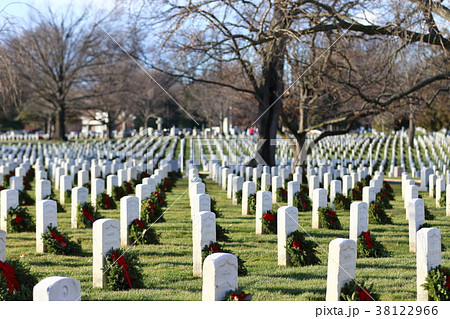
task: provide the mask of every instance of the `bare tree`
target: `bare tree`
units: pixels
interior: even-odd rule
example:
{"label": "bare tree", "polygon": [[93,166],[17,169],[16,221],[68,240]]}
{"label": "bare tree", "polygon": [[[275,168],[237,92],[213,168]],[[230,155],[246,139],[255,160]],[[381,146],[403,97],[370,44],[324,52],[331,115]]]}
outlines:
{"label": "bare tree", "polygon": [[33,16],[33,23],[27,28],[18,30],[7,39],[8,52],[17,61],[16,65],[21,78],[21,85],[25,86],[30,95],[27,103],[49,111],[54,115],[55,125],[54,139],[65,140],[65,122],[67,110],[86,98],[92,96],[87,88],[91,80],[87,77],[89,69],[98,66],[99,62],[98,57],[102,54],[99,50],[104,36],[86,13],[77,16],[71,9],[60,15],[48,8],[47,14],[38,13]]}
{"label": "bare tree", "polygon": [[[265,140],[275,139],[285,93],[290,75],[286,73],[286,60],[289,46],[307,46],[316,35],[321,45],[332,46],[343,38],[358,37],[363,34],[367,35],[365,42],[375,38],[381,41],[388,38],[404,39],[405,46],[415,43],[424,43],[441,47],[444,51],[450,49],[450,41],[447,35],[433,28],[433,32],[423,31],[416,31],[407,24],[412,13],[417,12],[421,15],[420,9],[409,10],[404,14],[390,14],[395,21],[387,21],[383,24],[365,23],[354,17],[356,13],[365,11],[374,2],[365,0],[353,1],[290,1],[284,0],[262,1],[229,1],[199,0],[185,4],[165,2],[160,12],[151,17],[145,16],[145,5],[139,12],[139,17],[144,17],[145,21],[159,21],[164,28],[160,47],[165,49],[163,56],[168,58],[159,61],[154,57],[148,59],[152,67],[170,74],[184,77],[191,80],[227,87],[239,92],[253,95],[258,104],[258,126],[259,138]],[[324,133],[320,138],[347,131],[357,119],[379,112],[388,106],[433,82],[449,79],[448,71],[444,70],[425,79],[402,91],[397,92],[387,99],[382,95],[373,96],[362,90],[361,82],[348,81],[347,86],[360,97],[363,106],[358,110],[353,110],[340,118],[329,118],[305,129],[343,122],[347,123],[343,130]],[[205,71],[218,62],[227,63],[238,63],[240,67],[240,76],[245,79],[247,85],[241,86],[231,82],[204,78]],[[270,165],[274,165],[275,146],[267,140],[259,150],[261,157]],[[320,60],[328,54],[324,48],[315,55]],[[382,4],[384,12],[395,11]],[[335,81],[346,82],[341,78],[335,76]],[[337,99],[328,93],[326,98]],[[309,90],[307,84],[303,90]]]}

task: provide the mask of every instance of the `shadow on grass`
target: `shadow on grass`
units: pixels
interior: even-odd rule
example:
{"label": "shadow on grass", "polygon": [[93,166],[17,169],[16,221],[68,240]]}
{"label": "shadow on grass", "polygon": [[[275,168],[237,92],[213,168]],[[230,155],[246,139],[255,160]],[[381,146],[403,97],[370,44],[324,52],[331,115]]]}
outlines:
{"label": "shadow on grass", "polygon": [[261,288],[260,291],[265,291],[269,292],[276,293],[276,292],[288,295],[300,295],[308,293],[309,294],[316,294],[325,295],[326,293],[326,288],[321,289],[317,288],[313,288],[309,289],[305,288]]}
{"label": "shadow on grass", "polygon": [[[325,277],[322,275],[310,273],[298,272],[294,272],[296,273],[282,274],[259,274],[260,277],[278,278],[283,279],[308,280],[317,279],[322,279]],[[288,267],[290,268],[285,268],[290,270],[293,269],[297,269],[294,267]]]}

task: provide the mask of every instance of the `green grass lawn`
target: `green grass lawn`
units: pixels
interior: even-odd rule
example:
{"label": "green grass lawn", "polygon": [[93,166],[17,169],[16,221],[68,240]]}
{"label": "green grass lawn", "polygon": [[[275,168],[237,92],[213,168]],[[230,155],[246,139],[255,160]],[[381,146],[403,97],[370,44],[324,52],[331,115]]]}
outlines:
{"label": "green grass lawn", "polygon": [[[85,255],[80,257],[64,256],[36,253],[34,233],[7,233],[7,259],[16,258],[28,263],[39,280],[49,276],[65,276],[75,278],[81,282],[82,300],[201,300],[202,279],[192,276],[192,232],[186,179],[180,179],[172,192],[168,194],[168,207],[164,217],[167,222],[155,224],[155,228],[161,235],[161,245],[135,246],[129,248],[139,254],[147,288],[122,292],[112,292],[92,287],[92,229],[70,229],[70,205],[65,205],[67,213],[58,213],[58,228],[75,239],[81,238]],[[255,216],[241,216],[241,207],[232,205],[231,200],[226,198],[226,193],[205,176],[203,176],[209,194],[216,199],[224,218],[217,218],[217,223],[229,231],[230,242],[224,243],[225,247],[246,261],[248,276],[239,278],[239,286],[253,295],[253,300],[325,300],[328,244],[333,238],[348,238],[349,220],[349,211],[338,211],[344,230],[311,229],[311,213],[299,213],[300,228],[307,232],[320,246],[321,265],[304,267],[281,267],[277,265],[277,235],[255,235]],[[374,284],[374,290],[379,293],[381,300],[389,301],[400,300],[416,300],[416,275],[415,254],[408,252],[408,224],[405,218],[400,185],[396,184],[394,188],[397,201],[393,202],[393,208],[388,212],[393,215],[394,225],[369,225],[370,232],[391,251],[392,257],[378,259],[362,258],[357,260],[356,280]],[[434,199],[428,199],[428,194],[422,194],[426,203],[436,217],[430,224],[441,229],[443,244],[450,248],[450,233],[449,218],[445,216],[445,208],[435,209]],[[111,211],[101,211],[104,217],[119,219],[119,209]],[[445,250],[442,254],[443,265],[449,266],[450,252]],[[34,206],[29,208],[34,217],[35,211]],[[280,207],[275,203],[274,209]],[[34,190],[29,192],[34,196]]]}

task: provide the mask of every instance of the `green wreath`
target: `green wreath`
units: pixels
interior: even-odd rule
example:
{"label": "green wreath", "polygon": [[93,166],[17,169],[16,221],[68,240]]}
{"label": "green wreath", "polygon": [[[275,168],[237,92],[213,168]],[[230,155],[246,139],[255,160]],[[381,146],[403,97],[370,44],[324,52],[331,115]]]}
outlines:
{"label": "green wreath", "polygon": [[382,205],[380,205],[376,202],[372,202],[369,206],[369,212],[368,210],[369,216],[369,222],[372,224],[393,224],[392,219],[391,217],[386,214],[385,209]]}
{"label": "green wreath", "polygon": [[249,293],[245,293],[244,291],[240,289],[235,289],[237,290],[231,290],[226,293],[224,300],[229,301],[251,301],[253,295]]}
{"label": "green wreath", "polygon": [[277,234],[277,212],[272,210],[267,210],[269,211],[264,212],[262,218],[261,216],[262,229],[262,233],[265,234]]}
{"label": "green wreath", "polygon": [[96,200],[96,207],[100,208],[101,209],[116,209],[117,207],[116,203],[115,202],[110,196],[105,193],[100,193],[102,194],[98,194]]}
{"label": "green wreath", "polygon": [[446,192],[444,191],[445,192],[441,192],[441,196],[439,202],[440,207],[446,207]]}
{"label": "green wreath", "polygon": [[130,251],[124,252],[120,249],[111,249],[105,256],[105,266],[101,269],[105,272],[106,280],[106,288],[114,291],[144,288],[144,283],[141,264],[140,264],[138,255]]}
{"label": "green wreath", "polygon": [[165,220],[163,216],[163,212],[160,206],[156,203],[154,198],[150,198],[150,199],[143,200],[141,203],[141,216],[142,220],[146,222],[148,224],[150,224],[158,222],[164,222]]}
{"label": "green wreath", "polygon": [[285,189],[283,188],[277,188],[276,191],[276,198],[277,202],[287,202],[287,193]]}
{"label": "green wreath", "polygon": [[358,186],[352,189],[351,190],[349,196],[348,196],[351,202],[354,201],[361,201],[362,199],[362,194]]}
{"label": "green wreath", "polygon": [[238,190],[240,191],[235,192],[235,197],[238,205],[242,204],[242,190]]}
{"label": "green wreath", "polygon": [[23,177],[23,186],[24,190],[26,190],[27,191],[32,189],[30,183],[31,181],[25,177]]}
{"label": "green wreath", "polygon": [[311,200],[307,194],[302,190],[301,190],[295,194],[294,195],[293,202],[293,206],[297,207],[298,211],[301,212],[311,211],[312,207],[312,203]]}
{"label": "green wreath", "polygon": [[145,221],[138,219],[134,219],[128,227],[129,237],[134,243],[138,245],[155,244],[159,244],[160,234],[156,233],[155,229],[153,227],[149,227]]}
{"label": "green wreath", "polygon": [[51,225],[47,227],[47,232],[41,235],[45,246],[47,250],[47,252],[60,255],[74,255],[78,256],[82,254],[81,243],[81,239],[78,239],[76,242],[71,240],[66,234],[58,231],[57,227]]}
{"label": "green wreath", "polygon": [[336,209],[341,210],[350,210],[351,200],[342,194],[341,193],[337,193],[334,199],[333,204],[334,204]]}
{"label": "green wreath", "polygon": [[421,285],[428,293],[430,301],[450,301],[450,269],[440,265],[434,268],[429,271],[424,284]]}
{"label": "green wreath", "polygon": [[225,234],[229,234],[229,230],[228,230],[224,228],[218,224],[216,222],[216,240],[224,242],[227,242],[231,239]]}
{"label": "green wreath", "polygon": [[71,202],[72,191],[70,190],[66,190],[64,193],[64,199],[66,204],[68,203],[72,203]]}
{"label": "green wreath", "polygon": [[248,198],[248,211],[250,215],[254,215],[256,212],[256,194],[251,194]]}
{"label": "green wreath", "polygon": [[162,208],[167,206],[167,204],[165,192],[161,191],[162,192],[156,191],[152,193],[150,197],[156,205],[157,205]]}
{"label": "green wreath", "polygon": [[357,243],[357,257],[372,257],[376,258],[383,257],[387,257],[390,255],[382,244],[376,240],[375,236],[371,235],[369,231],[363,232],[358,236]]}
{"label": "green wreath", "polygon": [[36,276],[30,272],[30,267],[26,264],[18,260],[5,260],[5,262],[0,261],[0,301],[33,301],[33,288],[38,282]]}
{"label": "green wreath", "polygon": [[92,228],[94,222],[99,219],[103,218],[103,217],[90,202],[85,202],[83,203],[79,203],[77,207],[77,224],[78,228]]}
{"label": "green wreath", "polygon": [[364,280],[359,284],[358,284],[353,280],[345,284],[341,290],[340,299],[342,301],[376,301],[380,299],[377,293],[372,292],[373,284],[366,287]]}
{"label": "green wreath", "polygon": [[112,188],[112,196],[115,201],[120,201],[121,198],[125,196],[126,196],[126,194],[123,188],[119,186],[115,186],[113,187]]}
{"label": "green wreath", "polygon": [[321,207],[318,209],[319,221],[320,225],[324,228],[337,230],[341,230],[342,228],[341,224],[335,211],[333,210],[329,207]]}
{"label": "green wreath", "polygon": [[293,232],[287,237],[285,249],[289,257],[290,263],[293,266],[301,266],[316,265],[321,263],[321,260],[315,255],[319,252],[315,249],[319,246],[315,242],[305,239],[304,234],[297,230]]}
{"label": "green wreath", "polygon": [[7,213],[7,228],[8,232],[14,233],[23,232],[31,232],[36,230],[36,227],[29,212],[27,208],[18,206],[17,208],[10,208]]}

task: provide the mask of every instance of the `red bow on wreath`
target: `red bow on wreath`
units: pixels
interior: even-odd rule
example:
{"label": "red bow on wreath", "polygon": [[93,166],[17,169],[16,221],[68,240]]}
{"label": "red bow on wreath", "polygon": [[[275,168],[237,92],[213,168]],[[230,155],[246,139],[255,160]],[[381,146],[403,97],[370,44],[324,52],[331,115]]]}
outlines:
{"label": "red bow on wreath", "polygon": [[264,214],[263,217],[267,222],[269,222],[273,220],[274,220],[275,217],[274,214],[268,213],[266,214]]}
{"label": "red bow on wreath", "polygon": [[125,262],[125,258],[121,254],[118,258],[117,255],[117,254],[114,250],[112,258],[113,263],[115,261],[116,261],[118,265],[122,268],[126,279],[130,288],[131,290],[132,288],[132,286],[128,271],[129,267],[129,265]]}
{"label": "red bow on wreath", "polygon": [[18,224],[22,223],[23,219],[18,215],[16,215],[15,220],[16,223]]}
{"label": "red bow on wreath", "polygon": [[109,196],[105,194],[105,196],[104,194],[105,205],[107,209],[111,209],[112,205],[111,207],[111,202]]}
{"label": "red bow on wreath", "polygon": [[60,235],[59,235],[53,231],[51,231],[51,236],[57,241],[64,247],[68,246],[67,245],[66,241],[65,243],[64,241],[64,237]]}
{"label": "red bow on wreath", "polygon": [[164,203],[163,202],[163,201],[159,192],[155,192],[157,198],[160,204]]}
{"label": "red bow on wreath", "polygon": [[232,296],[232,300],[235,301],[241,301],[247,298],[250,294],[242,294],[234,293]]}
{"label": "red bow on wreath", "polygon": [[214,244],[213,244],[208,248],[209,252],[213,251],[211,252],[215,252],[219,250],[218,246]]}
{"label": "red bow on wreath", "polygon": [[144,227],[144,225],[142,221],[138,219],[134,219],[133,222],[133,223],[137,224],[142,230]]}
{"label": "red bow on wreath", "polygon": [[372,239],[370,235],[370,231],[366,231],[368,232],[363,232],[363,234],[365,241],[366,244],[369,249],[372,249],[373,247]]}
{"label": "red bow on wreath", "polygon": [[149,202],[149,206],[150,210],[154,210],[155,206],[153,203]]}
{"label": "red bow on wreath", "polygon": [[357,294],[360,301],[372,301],[369,291],[366,289],[361,289],[358,285],[357,290]]}
{"label": "red bow on wreath", "polygon": [[13,295],[14,290],[19,291],[20,287],[20,286],[14,275],[15,271],[13,267],[9,264],[5,262],[0,261],[0,269],[3,273],[3,277],[6,279],[7,285],[9,289],[9,295]]}
{"label": "red bow on wreath", "polygon": [[330,222],[334,225],[336,226],[337,224],[334,219],[336,218],[336,212],[332,211],[326,211],[326,213],[330,218]]}
{"label": "red bow on wreath", "polygon": [[94,221],[91,213],[87,211],[87,210],[84,206],[83,209],[83,214],[93,225]]}
{"label": "red bow on wreath", "polygon": [[299,248],[299,251],[301,252],[305,251],[302,249],[303,245],[301,242],[297,242],[294,240],[293,239],[292,246],[292,247]]}

